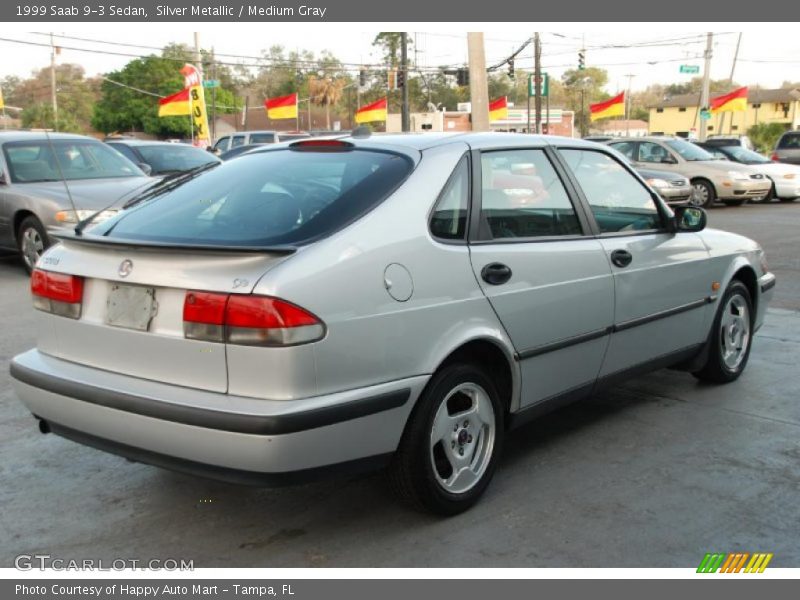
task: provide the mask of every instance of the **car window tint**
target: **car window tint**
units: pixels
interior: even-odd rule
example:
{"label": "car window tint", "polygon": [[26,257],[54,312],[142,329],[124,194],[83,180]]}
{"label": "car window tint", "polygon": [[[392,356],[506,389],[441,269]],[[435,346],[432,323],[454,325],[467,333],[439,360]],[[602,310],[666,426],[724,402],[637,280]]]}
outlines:
{"label": "car window tint", "polygon": [[792,134],[784,134],[780,139],[778,143],[778,148],[785,149],[800,149],[800,134],[790,133]]}
{"label": "car window tint", "polygon": [[458,164],[442,192],[436,204],[431,221],[431,231],[435,237],[452,240],[464,239],[466,230],[468,201],[469,197],[469,170],[467,158],[463,157]]}
{"label": "car window tint", "polygon": [[638,162],[658,163],[665,163],[670,161],[670,155],[667,149],[658,144],[650,142],[640,142],[639,147],[639,153]]}
{"label": "car window tint", "polygon": [[110,144],[113,148],[119,152],[124,156],[135,163],[139,164],[140,160],[139,157],[137,157],[133,150],[127,146],[123,144]]}
{"label": "car window tint", "polygon": [[255,133],[250,135],[249,144],[266,144],[275,142],[275,133]]}
{"label": "car window tint", "polygon": [[152,174],[163,174],[188,170],[212,162],[218,162],[217,158],[204,150],[183,144],[160,144],[154,145],[139,146],[139,150],[147,163],[153,168]]}
{"label": "car window tint", "polygon": [[88,140],[56,140],[46,141],[22,142],[9,142],[3,147],[12,180],[16,183],[56,181],[63,179],[70,180],[112,178],[142,176],[143,172],[129,160],[107,145],[99,142]]}
{"label": "car window tint", "polygon": [[578,219],[564,187],[550,161],[542,150],[519,149],[484,153],[481,157],[482,174],[481,217],[481,232],[494,239],[511,238],[526,238],[542,236],[574,235],[582,233]]}
{"label": "car window tint", "polygon": [[631,160],[635,160],[634,151],[635,153],[636,146],[634,142],[620,142],[616,143],[610,144],[611,147],[618,151]]}
{"label": "car window tint", "polygon": [[154,199],[120,214],[119,218],[103,223],[104,235],[115,238],[183,244],[259,247],[302,244],[330,234],[369,211],[395,189],[411,172],[414,163],[405,156],[387,152],[356,150],[338,152],[283,150],[247,154],[205,173]]}
{"label": "car window tint", "polygon": [[647,189],[628,171],[612,157],[602,152],[570,149],[565,149],[561,152],[575,176],[588,201],[600,229],[602,233],[659,229],[662,225],[661,217],[655,202]]}
{"label": "car window tint", "polygon": [[234,136],[232,139],[231,148],[237,147],[245,144],[245,136]]}

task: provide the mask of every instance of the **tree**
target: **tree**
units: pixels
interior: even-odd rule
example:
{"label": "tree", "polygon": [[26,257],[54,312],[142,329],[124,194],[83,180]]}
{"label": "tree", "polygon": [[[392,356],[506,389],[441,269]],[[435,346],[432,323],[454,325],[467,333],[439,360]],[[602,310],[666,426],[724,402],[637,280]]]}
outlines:
{"label": "tree", "polygon": [[582,70],[572,69],[565,72],[562,77],[566,108],[575,112],[576,118],[576,125],[583,136],[588,132],[590,123],[589,104],[599,102],[610,97],[603,89],[608,80],[607,72],[603,69],[595,67],[589,67]]}
{"label": "tree", "polygon": [[326,129],[331,130],[330,107],[338,104],[342,97],[345,83],[342,79],[334,79],[330,77],[318,77],[312,76],[309,81],[309,90],[311,102],[318,105],[324,105],[326,110]]}
{"label": "tree", "polygon": [[747,132],[748,137],[750,138],[757,150],[763,153],[768,153],[772,151],[776,144],[779,137],[786,131],[786,127],[782,124],[778,123],[759,123],[750,127]]}
{"label": "tree", "polygon": [[[153,55],[133,60],[120,70],[107,75],[101,86],[102,96],[95,106],[91,122],[95,129],[107,133],[119,131],[139,131],[162,137],[191,137],[190,117],[158,117],[158,98],[179,92],[184,86],[184,79],[179,70],[185,62],[190,62],[192,54],[187,46],[172,44],[164,48],[161,56]],[[217,88],[216,95],[218,110],[229,113],[238,109],[233,92],[222,88]]]}
{"label": "tree", "polygon": [[[84,133],[90,130],[92,108],[99,95],[99,85],[97,80],[85,78],[84,68],[76,64],[66,63],[56,66],[56,85],[58,109],[58,119],[57,130],[62,131]],[[22,117],[24,127],[56,129],[53,117],[51,94],[51,75],[50,66],[34,71],[31,78],[24,80],[8,76],[2,83],[5,101],[9,105],[23,107]]]}

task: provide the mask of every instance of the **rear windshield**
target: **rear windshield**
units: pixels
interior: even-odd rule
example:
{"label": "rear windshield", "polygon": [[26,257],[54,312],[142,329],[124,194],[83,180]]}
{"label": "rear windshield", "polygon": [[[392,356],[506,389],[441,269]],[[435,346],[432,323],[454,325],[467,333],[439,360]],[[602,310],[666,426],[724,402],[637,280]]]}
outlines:
{"label": "rear windshield", "polygon": [[800,133],[793,133],[789,134],[784,134],[780,139],[778,143],[778,148],[789,149],[800,149]]}
{"label": "rear windshield", "polygon": [[138,148],[144,159],[153,169],[152,174],[163,174],[184,171],[219,160],[215,156],[204,150],[186,145],[178,144],[142,145]]}
{"label": "rear windshield", "polygon": [[16,183],[26,183],[68,180],[95,179],[143,176],[143,172],[129,160],[108,145],[90,140],[62,140],[15,142],[6,143],[3,148],[12,181]]}
{"label": "rear windshield", "polygon": [[366,213],[388,196],[411,172],[414,163],[407,157],[393,153],[352,149],[333,152],[282,149],[242,156],[208,172],[153,200],[122,213],[96,230],[107,237],[176,244],[260,247],[303,244],[330,234]]}

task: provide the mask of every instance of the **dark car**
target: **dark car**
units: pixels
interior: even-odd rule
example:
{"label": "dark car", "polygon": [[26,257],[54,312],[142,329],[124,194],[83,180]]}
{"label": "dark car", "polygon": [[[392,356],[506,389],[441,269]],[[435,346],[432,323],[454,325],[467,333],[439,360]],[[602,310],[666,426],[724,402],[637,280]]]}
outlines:
{"label": "dark car", "polygon": [[131,139],[113,139],[105,141],[107,144],[144,169],[154,176],[160,176],[183,172],[211,163],[220,162],[219,158],[212,153],[196,147],[185,144]]}
{"label": "dark car", "polygon": [[251,150],[264,146],[266,144],[247,144],[232,148],[220,154],[219,157],[222,161],[227,161],[237,157]]}
{"label": "dark car", "polygon": [[778,141],[771,157],[772,161],[794,164],[800,164],[800,131],[788,131],[781,136]]}
{"label": "dark car", "polygon": [[0,132],[0,246],[19,250],[27,271],[32,270],[39,257],[52,242],[50,232],[72,226],[102,209],[106,209],[94,219],[95,224],[116,213],[123,198],[154,182],[135,164],[103,143],[92,138],[77,135],[30,132]]}

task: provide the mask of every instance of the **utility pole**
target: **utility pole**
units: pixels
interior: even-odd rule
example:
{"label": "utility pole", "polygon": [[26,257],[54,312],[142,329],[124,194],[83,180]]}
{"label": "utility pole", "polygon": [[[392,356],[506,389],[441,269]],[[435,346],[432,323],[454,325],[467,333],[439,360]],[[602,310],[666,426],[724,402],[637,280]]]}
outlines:
{"label": "utility pole", "polygon": [[55,131],[58,131],[58,111],[57,98],[56,75],[56,51],[53,38],[53,33],[50,34],[51,52],[51,98],[53,114],[53,127]]}
{"label": "utility pole", "polygon": [[[737,42],[733,59],[730,73],[728,83],[729,88],[732,86],[735,68],[737,63],[739,50],[742,37],[741,31],[738,35]],[[723,133],[726,112],[721,112],[718,127],[718,133]],[[733,115],[731,115],[731,129],[732,131],[733,119]]]}
{"label": "utility pole", "polygon": [[626,76],[628,79],[628,84],[626,93],[625,98],[625,109],[626,131],[626,137],[630,135],[630,118],[632,98],[631,97],[631,86],[632,78],[636,76],[633,74],[627,74]]}
{"label": "utility pole", "polygon": [[541,67],[541,42],[539,32],[534,33],[534,81],[535,103],[535,133],[541,134],[541,112],[542,108],[541,97],[542,86]]}
{"label": "utility pole", "polygon": [[[709,97],[710,93],[710,65],[712,56],[713,44],[713,32],[707,33],[707,41],[704,56],[705,58],[701,97],[700,100],[700,110],[708,110]],[[700,118],[700,129],[698,137],[701,142],[705,141],[707,137],[707,129],[706,120]]]}
{"label": "utility pole", "polygon": [[469,74],[472,126],[472,131],[490,131],[489,114],[488,85],[486,71],[484,40],[482,32],[467,32]]}
{"label": "utility pole", "polygon": [[403,132],[410,132],[410,126],[409,104],[408,83],[408,75],[407,32],[401,32],[401,63],[400,67],[402,75],[402,86],[401,127]]}

